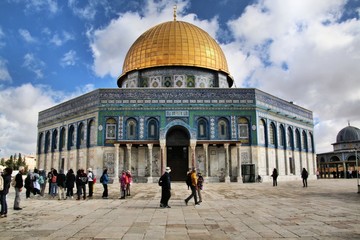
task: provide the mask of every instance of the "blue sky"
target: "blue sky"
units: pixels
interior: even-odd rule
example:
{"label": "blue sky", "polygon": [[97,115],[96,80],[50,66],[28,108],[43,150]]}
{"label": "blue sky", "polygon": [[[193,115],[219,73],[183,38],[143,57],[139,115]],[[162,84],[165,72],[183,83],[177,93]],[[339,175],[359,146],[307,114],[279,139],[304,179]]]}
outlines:
{"label": "blue sky", "polygon": [[205,30],[218,41],[227,58],[230,71],[236,81],[236,87],[255,87],[313,111],[315,120],[315,139],[317,152],[331,151],[338,132],[350,122],[353,126],[360,127],[359,109],[360,93],[360,1],[330,0],[264,0],[260,1],[234,0],[149,0],[129,1],[91,0],[87,1],[73,0],[62,1],[48,0],[0,0],[0,157],[6,157],[15,153],[29,154],[35,152],[38,112],[67,100],[98,88],[116,88],[116,79],[121,73],[123,60],[127,51],[136,38],[152,26],[173,19],[173,6],[177,4],[177,19],[192,23]]}

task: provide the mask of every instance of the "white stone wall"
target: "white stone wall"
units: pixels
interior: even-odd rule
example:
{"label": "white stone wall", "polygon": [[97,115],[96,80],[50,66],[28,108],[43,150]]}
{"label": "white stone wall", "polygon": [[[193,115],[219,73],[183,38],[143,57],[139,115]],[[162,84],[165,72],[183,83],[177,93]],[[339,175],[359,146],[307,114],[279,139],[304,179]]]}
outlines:
{"label": "white stone wall", "polygon": [[[264,181],[272,181],[271,175],[273,168],[277,168],[279,173],[279,181],[297,180],[301,180],[301,171],[304,166],[309,171],[309,178],[315,178],[315,154],[295,151],[284,151],[284,150],[261,147],[240,146],[241,164],[255,164],[255,175],[261,174]],[[97,176],[101,175],[104,167],[107,167],[110,175],[114,174],[116,155],[115,147],[103,147],[99,146],[88,149],[76,149],[59,153],[49,153],[46,157],[43,153],[39,157],[39,168],[45,169],[44,159],[47,159],[47,171],[52,167],[59,169],[61,163],[61,159],[65,158],[65,171],[71,168],[75,171],[79,168],[87,169],[89,167],[93,168],[94,172]],[[224,146],[209,146],[208,150],[209,164],[210,169],[209,176],[213,181],[223,181],[225,176],[226,164],[226,152]],[[149,165],[149,151],[147,146],[137,147],[139,148],[132,147],[131,154],[131,162],[132,172],[134,176],[145,177],[149,175],[148,169]],[[232,181],[237,180],[238,168],[238,164],[237,160],[238,150],[236,146],[230,146],[229,151],[229,170]],[[152,176],[156,177],[160,176],[160,147],[154,147],[152,153]],[[123,170],[127,170],[128,162],[128,151],[125,145],[121,145],[119,149],[119,174]],[[197,162],[197,167],[201,172],[205,172],[205,152],[203,147],[197,147],[195,152],[196,154],[195,159]],[[289,157],[294,158],[295,168],[295,174],[290,174]],[[189,162],[191,165],[191,159],[189,156]],[[288,169],[286,175],[286,167]]]}

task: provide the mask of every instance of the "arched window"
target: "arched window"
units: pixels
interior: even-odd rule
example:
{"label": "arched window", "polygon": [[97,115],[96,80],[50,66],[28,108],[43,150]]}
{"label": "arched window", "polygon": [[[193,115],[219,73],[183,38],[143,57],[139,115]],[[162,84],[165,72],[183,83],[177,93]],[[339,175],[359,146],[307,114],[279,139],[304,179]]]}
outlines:
{"label": "arched window", "polygon": [[265,144],[266,129],[265,124],[265,122],[262,118],[259,122],[259,127],[258,131],[259,135],[259,144]]}
{"label": "arched window", "polygon": [[273,122],[270,124],[269,131],[269,140],[271,145],[276,145],[276,128],[274,123]]}
{"label": "arched window", "polygon": [[228,130],[229,132],[228,126],[228,122],[227,120],[223,118],[218,121],[218,138],[222,140],[227,139],[229,139],[229,135]]}
{"label": "arched window", "polygon": [[307,152],[308,151],[307,136],[306,132],[304,130],[302,133],[302,149]]}
{"label": "arched window", "polygon": [[77,144],[77,148],[83,147],[85,143],[85,135],[84,124],[81,122],[78,126]]}
{"label": "arched window", "polygon": [[69,128],[68,133],[68,149],[70,150],[75,144],[75,129],[73,125],[72,124]]}
{"label": "arched window", "polygon": [[127,139],[128,139],[132,140],[137,138],[137,123],[135,119],[129,119],[127,122]]}
{"label": "arched window", "polygon": [[41,133],[39,134],[38,143],[38,154],[41,154],[42,153],[43,145],[42,143],[43,139],[43,133]]}
{"label": "arched window", "polygon": [[115,119],[114,118],[110,118],[106,120],[106,139],[116,139],[116,127],[117,123]]}
{"label": "arched window", "polygon": [[249,123],[248,119],[242,117],[238,119],[238,126],[239,136],[238,136],[241,141],[241,142],[246,143],[250,142],[249,141]]}
{"label": "arched window", "polygon": [[313,137],[312,133],[309,133],[308,136],[308,141],[309,145],[308,143],[309,150],[310,152],[314,152],[314,146]]}
{"label": "arched window", "polygon": [[202,119],[201,117],[198,121],[197,128],[198,135],[198,139],[208,139],[208,132],[207,125],[208,127],[207,120],[203,118]]}
{"label": "arched window", "polygon": [[65,137],[66,137],[65,134],[65,128],[63,128],[65,127],[61,128],[60,133],[60,140],[59,151],[62,151],[64,149],[66,140]]}
{"label": "arched window", "polygon": [[295,134],[296,134],[295,147],[297,149],[301,149],[301,140],[300,133],[298,129],[296,129]]}
{"label": "arched window", "polygon": [[287,136],[287,146],[291,149],[293,150],[294,148],[293,133],[291,127],[288,127]]}
{"label": "arched window", "polygon": [[148,139],[158,139],[158,124],[156,119],[150,119],[148,122]]}
{"label": "arched window", "polygon": [[88,125],[88,139],[87,137],[88,142],[87,145],[88,147],[96,145],[96,131],[95,124],[94,120],[90,120],[89,124]]}
{"label": "arched window", "polygon": [[50,137],[50,131],[47,131],[45,137],[45,153],[48,153],[50,149],[51,144]]}
{"label": "arched window", "polygon": [[58,132],[56,128],[53,132],[52,139],[52,146],[51,150],[53,153],[56,149],[57,151],[58,143]]}
{"label": "arched window", "polygon": [[284,147],[285,147],[285,130],[283,125],[280,125],[279,134],[279,146]]}

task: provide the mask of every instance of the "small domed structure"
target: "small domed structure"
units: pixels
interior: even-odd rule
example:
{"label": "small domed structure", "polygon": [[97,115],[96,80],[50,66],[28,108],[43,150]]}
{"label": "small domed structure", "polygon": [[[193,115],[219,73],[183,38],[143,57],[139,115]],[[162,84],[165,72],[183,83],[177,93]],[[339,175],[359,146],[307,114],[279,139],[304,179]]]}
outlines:
{"label": "small domed structure", "polygon": [[348,142],[359,141],[360,139],[360,129],[350,125],[346,127],[339,131],[338,135],[337,133],[336,143],[341,143]]}

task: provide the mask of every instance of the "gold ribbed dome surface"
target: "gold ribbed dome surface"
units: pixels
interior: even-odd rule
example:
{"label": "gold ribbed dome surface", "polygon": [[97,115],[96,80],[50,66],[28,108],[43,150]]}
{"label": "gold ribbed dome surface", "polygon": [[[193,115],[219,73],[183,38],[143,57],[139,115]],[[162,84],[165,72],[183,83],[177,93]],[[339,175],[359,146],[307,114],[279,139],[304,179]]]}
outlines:
{"label": "gold ribbed dome surface", "polygon": [[174,20],[157,25],[142,34],[134,43],[129,50],[124,61],[122,76],[123,76],[131,71],[136,70],[154,67],[171,66],[191,66],[205,68],[224,72],[229,74],[228,68],[225,56],[222,50],[218,44],[208,33],[192,24]]}

